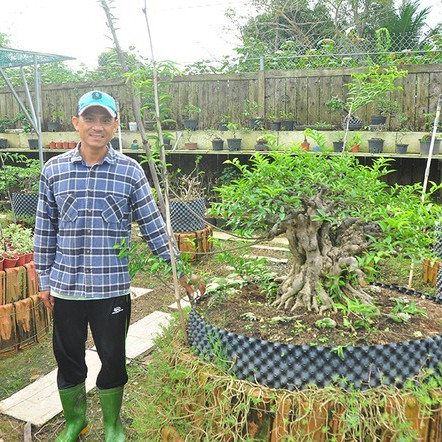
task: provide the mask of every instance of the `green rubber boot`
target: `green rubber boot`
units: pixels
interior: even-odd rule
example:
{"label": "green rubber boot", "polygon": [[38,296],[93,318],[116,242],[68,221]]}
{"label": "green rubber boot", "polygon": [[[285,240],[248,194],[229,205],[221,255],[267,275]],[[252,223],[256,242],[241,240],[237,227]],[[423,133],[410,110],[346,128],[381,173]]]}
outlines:
{"label": "green rubber boot", "polygon": [[60,397],[66,422],[65,428],[56,439],[56,442],[75,442],[79,435],[85,435],[89,430],[89,426],[86,419],[86,395],[85,384],[83,383],[67,389],[59,390]]}
{"label": "green rubber boot", "polygon": [[105,436],[105,442],[121,442],[125,441],[125,436],[120,414],[122,402],[124,386],[107,389],[101,389],[99,390],[101,406],[103,415],[103,420]]}

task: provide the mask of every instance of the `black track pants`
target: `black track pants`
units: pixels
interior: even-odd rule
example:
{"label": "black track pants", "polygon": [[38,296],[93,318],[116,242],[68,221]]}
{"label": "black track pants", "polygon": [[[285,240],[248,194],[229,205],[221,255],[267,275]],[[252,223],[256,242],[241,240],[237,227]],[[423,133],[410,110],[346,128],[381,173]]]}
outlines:
{"label": "black track pants", "polygon": [[53,345],[54,353],[58,366],[57,384],[59,389],[64,389],[72,387],[85,381],[87,374],[87,367],[85,361],[85,346],[89,324],[102,366],[95,383],[99,389],[108,389],[124,385],[128,379],[126,368],[125,345],[131,310],[130,294],[119,297],[96,300],[68,300],[55,298],[53,314]]}

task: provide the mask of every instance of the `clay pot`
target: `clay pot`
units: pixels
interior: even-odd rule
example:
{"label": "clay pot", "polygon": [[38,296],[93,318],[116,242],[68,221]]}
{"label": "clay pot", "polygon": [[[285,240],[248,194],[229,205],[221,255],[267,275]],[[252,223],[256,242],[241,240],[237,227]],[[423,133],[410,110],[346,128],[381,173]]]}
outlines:
{"label": "clay pot", "polygon": [[17,259],[16,266],[24,266],[25,262],[26,264],[26,259],[25,254],[20,254]]}
{"label": "clay pot", "polygon": [[63,142],[56,142],[55,145],[56,149],[63,149]]}
{"label": "clay pot", "polygon": [[63,145],[63,149],[69,149],[69,142],[64,142],[62,143]]}
{"label": "clay pot", "polygon": [[50,142],[48,146],[49,146],[50,149],[55,149],[56,147],[56,143],[52,141],[53,142]]}
{"label": "clay pot", "polygon": [[16,267],[17,261],[18,261],[18,257],[4,257],[4,269]]}

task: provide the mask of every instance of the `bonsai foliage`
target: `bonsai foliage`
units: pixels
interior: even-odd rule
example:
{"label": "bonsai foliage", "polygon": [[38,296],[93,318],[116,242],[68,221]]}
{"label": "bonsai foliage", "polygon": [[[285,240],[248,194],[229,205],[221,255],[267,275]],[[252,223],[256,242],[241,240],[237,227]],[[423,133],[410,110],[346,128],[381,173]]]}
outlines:
{"label": "bonsai foliage", "polygon": [[256,155],[252,158],[251,166],[241,165],[237,159],[226,162],[237,167],[241,173],[241,177],[217,189],[221,202],[213,204],[213,212],[227,220],[229,225],[244,234],[263,233],[269,239],[284,233],[288,239],[292,258],[291,269],[279,288],[274,306],[293,309],[301,307],[321,312],[336,309],[335,305],[344,295],[368,304],[372,298],[363,290],[367,280],[373,273],[375,264],[385,257],[409,257],[417,261],[428,254],[433,242],[432,227],[442,214],[442,207],[430,202],[431,195],[442,187],[433,183],[426,203],[421,202],[421,185],[388,187],[383,179],[390,171],[389,160],[381,158],[370,167],[361,165],[353,156],[347,155],[329,157],[325,155],[314,155],[297,152],[275,152],[266,156]]}

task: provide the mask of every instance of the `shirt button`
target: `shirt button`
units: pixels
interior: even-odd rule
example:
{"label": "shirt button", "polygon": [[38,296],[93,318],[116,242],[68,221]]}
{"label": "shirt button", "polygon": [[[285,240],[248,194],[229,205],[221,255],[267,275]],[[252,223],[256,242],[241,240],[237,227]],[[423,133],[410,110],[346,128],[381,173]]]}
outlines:
{"label": "shirt button", "polygon": [[87,233],[91,233],[91,229],[87,229]]}
{"label": "shirt button", "polygon": [[85,269],[86,274],[87,273],[90,273],[90,269]]}
{"label": "shirt button", "polygon": [[86,253],[91,253],[91,251],[90,250],[86,250]]}
{"label": "shirt button", "polygon": [[92,209],[87,209],[87,212],[90,213],[92,212]]}

